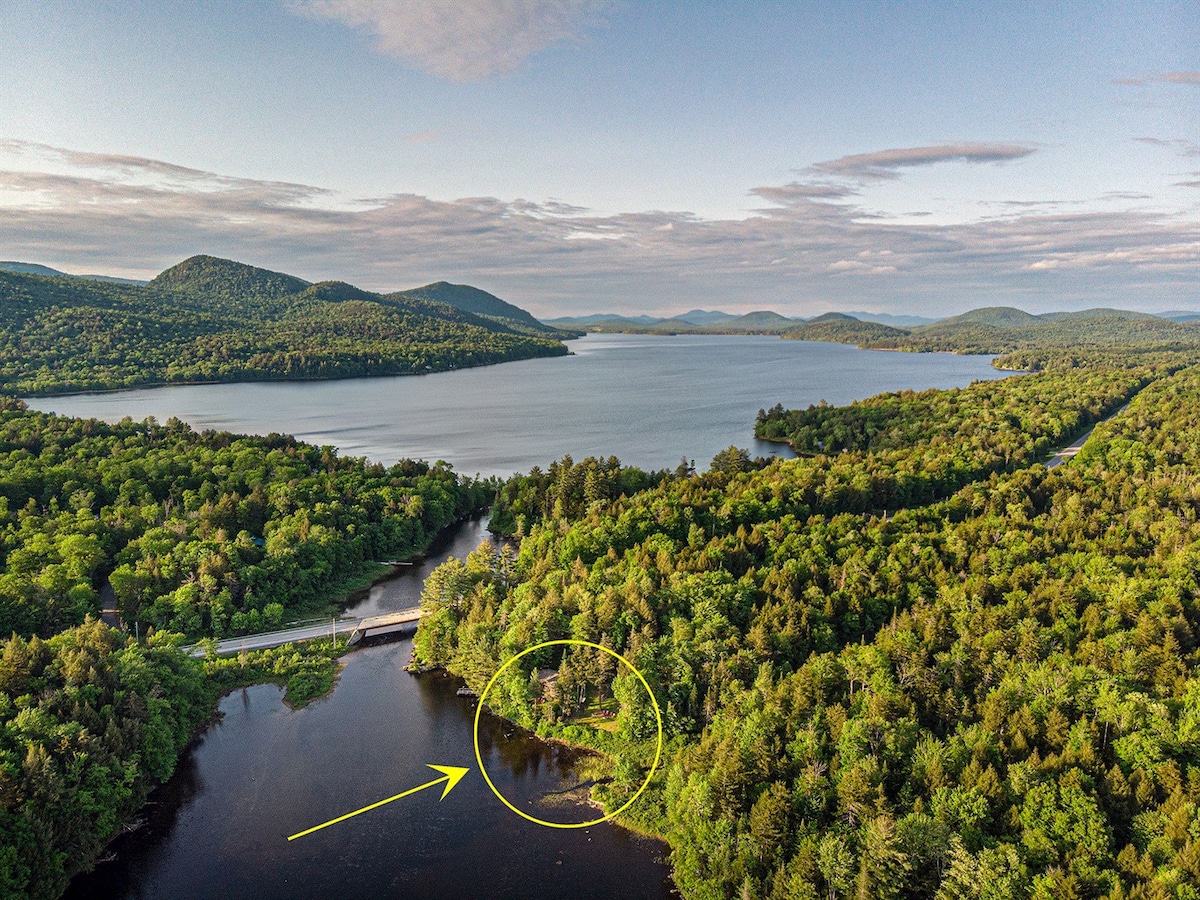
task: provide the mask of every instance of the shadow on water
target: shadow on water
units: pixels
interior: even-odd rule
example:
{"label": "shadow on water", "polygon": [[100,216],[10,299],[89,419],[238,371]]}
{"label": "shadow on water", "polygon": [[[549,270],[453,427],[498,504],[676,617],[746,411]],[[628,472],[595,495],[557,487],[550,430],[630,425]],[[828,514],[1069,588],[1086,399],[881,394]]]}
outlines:
{"label": "shadow on water", "polygon": [[[204,898],[253,897],[257,900],[288,900],[295,897],[377,898],[522,898],[666,898],[673,895],[665,846],[608,824],[570,831],[540,827],[519,818],[497,800],[478,773],[473,746],[474,699],[456,696],[461,680],[438,671],[416,676],[403,669],[411,654],[411,639],[400,637],[350,653],[336,689],[321,702],[295,711],[284,706],[277,685],[256,685],[222,698],[219,720],[184,753],[174,777],[152,794],[145,827],[112,843],[117,858],[73,879],[66,898]],[[580,782],[571,767],[579,758],[570,748],[544,742],[504,721],[484,716],[480,743],[490,778],[513,805],[554,822],[595,818],[595,810],[566,795]],[[289,843],[286,836],[429,781],[428,763],[467,766],[471,771],[444,801],[431,788]],[[470,552],[484,533],[480,523],[467,523],[447,540],[438,556]]]}
{"label": "shadow on water", "polygon": [[484,515],[461,522],[443,531],[425,553],[410,566],[398,566],[392,575],[363,590],[353,592],[348,596],[344,614],[366,617],[409,608],[419,605],[424,581],[435,568],[450,558],[464,558],[484,541],[493,541],[493,536],[487,531],[488,517]]}

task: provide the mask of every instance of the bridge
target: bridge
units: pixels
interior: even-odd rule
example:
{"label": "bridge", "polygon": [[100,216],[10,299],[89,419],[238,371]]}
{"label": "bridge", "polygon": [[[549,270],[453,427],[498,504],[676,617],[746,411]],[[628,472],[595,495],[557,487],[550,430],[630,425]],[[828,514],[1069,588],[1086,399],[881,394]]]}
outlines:
{"label": "bridge", "polygon": [[400,611],[361,619],[351,634],[347,645],[354,645],[365,638],[403,631],[406,626],[415,626],[422,614],[420,607],[416,607]]}
{"label": "bridge", "polygon": [[[224,639],[213,644],[216,655],[227,655],[239,653],[242,649],[249,650],[264,649],[319,638],[349,635],[348,645],[358,644],[364,637],[377,636],[398,632],[415,625],[422,615],[419,606],[381,615],[359,619],[351,617],[333,619],[301,625],[267,633],[248,635]],[[208,652],[204,643],[182,647],[184,651],[201,658]]]}

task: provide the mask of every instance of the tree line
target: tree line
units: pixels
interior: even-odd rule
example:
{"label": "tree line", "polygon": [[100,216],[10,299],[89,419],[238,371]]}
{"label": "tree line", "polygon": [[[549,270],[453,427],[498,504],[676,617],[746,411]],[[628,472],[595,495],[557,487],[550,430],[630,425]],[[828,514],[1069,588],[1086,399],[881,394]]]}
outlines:
{"label": "tree line", "polygon": [[[763,414],[815,449],[809,459],[723,466],[575,508],[543,508],[514,557],[482,548],[466,563],[448,563],[429,578],[414,653],[421,665],[445,665],[478,691],[504,661],[534,643],[567,637],[602,643],[629,657],[650,680],[664,716],[670,750],[666,768],[631,816],[671,841],[676,882],[688,898],[1191,898],[1200,896],[1200,607],[1200,366],[1133,367],[1116,357],[951,391],[888,395],[853,407]],[[613,694],[622,700],[614,732],[590,739],[645,767],[652,727],[647,700],[591,653],[523,658],[488,698],[497,711],[544,734],[579,737],[578,708]],[[1099,427],[1073,463],[1050,471],[1038,464],[1048,449],[1128,402],[1129,409]],[[600,798],[618,802],[638,785],[642,771],[618,773]],[[570,687],[550,701],[535,671],[556,667]]]}

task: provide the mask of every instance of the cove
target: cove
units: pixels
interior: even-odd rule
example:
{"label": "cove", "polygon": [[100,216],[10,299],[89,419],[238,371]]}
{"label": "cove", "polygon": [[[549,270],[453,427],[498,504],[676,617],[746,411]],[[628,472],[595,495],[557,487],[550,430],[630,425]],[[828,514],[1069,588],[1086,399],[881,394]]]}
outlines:
{"label": "cove", "polygon": [[[117,859],[73,880],[66,898],[252,898],[267,900],[302,897],[393,898],[664,898],[672,896],[666,846],[607,823],[578,831],[542,828],[517,817],[494,797],[477,771],[472,743],[473,701],[455,695],[460,680],[438,672],[415,676],[404,670],[412,645],[405,639],[352,652],[332,694],[298,711],[285,707],[278,687],[267,684],[236,691],[221,700],[220,718],[184,756],[174,777],[152,794],[145,827],[114,842]],[[575,784],[575,751],[528,736],[504,722],[485,716],[481,740],[490,777],[511,801],[533,811]],[[422,565],[376,586],[349,611],[360,614],[411,605],[427,572],[449,556],[464,556],[486,537],[485,520],[461,524]],[[436,777],[424,764],[471,766],[471,773],[440,803],[440,789],[430,789],[289,843],[286,836]],[[594,808],[552,809],[547,815],[565,822],[595,817]]]}

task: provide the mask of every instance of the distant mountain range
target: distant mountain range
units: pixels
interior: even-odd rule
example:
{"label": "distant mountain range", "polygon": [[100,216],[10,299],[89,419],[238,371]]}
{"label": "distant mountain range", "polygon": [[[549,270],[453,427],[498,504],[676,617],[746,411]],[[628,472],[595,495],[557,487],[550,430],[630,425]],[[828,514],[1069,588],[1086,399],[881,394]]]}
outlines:
{"label": "distant mountain range", "polygon": [[912,315],[896,315],[858,311],[847,311],[843,314],[865,322],[874,322],[900,328],[917,326],[932,323],[938,319]]}
{"label": "distant mountain range", "polygon": [[843,314],[827,314],[788,330],[781,336],[792,339],[851,343],[865,348],[1000,354],[1020,349],[1041,348],[1049,346],[1079,348],[1121,345],[1144,348],[1162,348],[1200,343],[1200,326],[1140,312],[1103,308],[1036,315],[1013,307],[986,307],[916,327],[904,329],[876,322],[864,322]]}
{"label": "distant mountain range", "polygon": [[1177,310],[1157,313],[1159,317],[1181,322],[1192,321],[1200,319],[1200,311],[1192,311]]}
{"label": "distant mountain range", "polygon": [[600,325],[610,327],[615,326],[648,327],[671,323],[683,326],[700,327],[723,323],[739,318],[737,315],[723,312],[696,309],[670,318],[655,317],[648,315],[625,316],[617,314],[603,313],[574,317],[563,317],[542,320],[545,324],[558,327],[584,328]]}
{"label": "distant mountain range", "polygon": [[1012,328],[1031,327],[1038,323],[1107,318],[1133,320],[1186,322],[1200,319],[1200,311],[1177,311],[1155,314],[1116,309],[1100,308],[1070,312],[1055,312],[1036,315],[1011,307],[985,307],[942,319],[919,316],[864,312],[828,313],[809,318],[784,316],[772,311],[758,311],[740,316],[720,311],[695,310],[668,318],[657,318],[647,315],[628,316],[606,313],[542,320],[546,325],[592,331],[639,333],[734,333],[797,334],[807,326],[822,326],[811,334],[846,331],[846,323],[882,326],[859,331],[880,340],[893,332],[899,335],[921,332],[927,328],[944,325],[953,331],[968,325],[981,325],[996,328]]}
{"label": "distant mountain range", "polygon": [[147,285],[146,281],[91,274],[74,275],[60,271],[44,265],[11,261],[0,261],[0,271],[5,271],[26,274],[74,278],[118,284]]}

